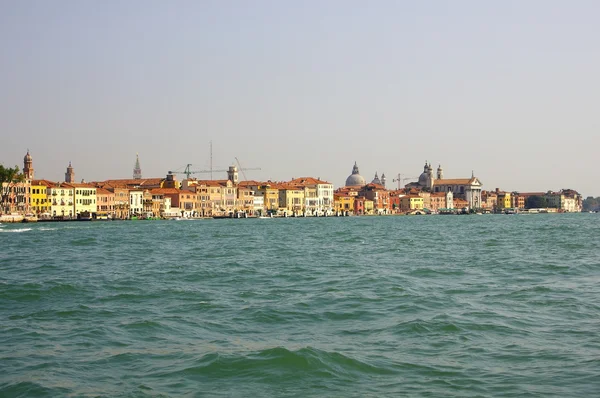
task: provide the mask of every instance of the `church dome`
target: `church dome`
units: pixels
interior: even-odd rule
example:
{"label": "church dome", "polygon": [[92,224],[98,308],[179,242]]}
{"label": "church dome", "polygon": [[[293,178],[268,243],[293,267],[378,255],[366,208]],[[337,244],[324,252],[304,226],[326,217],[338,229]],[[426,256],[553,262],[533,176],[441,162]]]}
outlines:
{"label": "church dome", "polygon": [[352,173],[346,180],[346,186],[362,186],[366,185],[366,180],[359,174],[359,170],[357,165],[355,161],[355,164],[353,168]]}
{"label": "church dome", "polygon": [[32,158],[30,154],[29,155],[29,151],[27,151],[27,153],[24,158],[24,162],[27,162],[32,161]]}
{"label": "church dome", "polygon": [[420,186],[424,186],[428,185],[428,174],[425,172],[424,172],[419,176],[418,183]]}

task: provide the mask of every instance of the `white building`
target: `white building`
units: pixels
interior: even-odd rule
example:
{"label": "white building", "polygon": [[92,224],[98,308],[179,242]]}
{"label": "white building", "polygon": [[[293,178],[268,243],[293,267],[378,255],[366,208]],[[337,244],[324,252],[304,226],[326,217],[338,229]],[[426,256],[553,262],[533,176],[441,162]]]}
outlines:
{"label": "white building", "polygon": [[132,216],[136,215],[140,215],[144,212],[143,199],[143,190],[129,190],[130,204],[130,208],[129,212]]}

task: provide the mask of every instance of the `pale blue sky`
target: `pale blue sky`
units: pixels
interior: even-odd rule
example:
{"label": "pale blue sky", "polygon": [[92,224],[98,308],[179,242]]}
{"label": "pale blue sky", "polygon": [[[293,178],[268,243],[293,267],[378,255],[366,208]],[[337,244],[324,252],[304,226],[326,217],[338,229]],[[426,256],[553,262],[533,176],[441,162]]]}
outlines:
{"label": "pale blue sky", "polygon": [[592,1],[316,1],[0,1],[0,162],[6,165],[20,164],[28,147],[32,154],[37,177],[61,180],[68,162],[72,160],[77,179],[95,180],[131,177],[136,153],[139,153],[144,177],[160,176],[191,162],[197,169],[209,169],[209,140],[213,141],[214,169],[226,168],[237,156],[245,167],[262,167],[261,171],[248,171],[247,178],[280,180],[311,175],[342,185],[356,160],[368,181],[376,171],[386,173],[391,187],[393,175],[418,176],[425,160],[443,165],[446,178],[469,177],[473,169],[486,188],[525,191],[573,188],[585,195],[600,195],[597,155],[600,144],[600,2]]}

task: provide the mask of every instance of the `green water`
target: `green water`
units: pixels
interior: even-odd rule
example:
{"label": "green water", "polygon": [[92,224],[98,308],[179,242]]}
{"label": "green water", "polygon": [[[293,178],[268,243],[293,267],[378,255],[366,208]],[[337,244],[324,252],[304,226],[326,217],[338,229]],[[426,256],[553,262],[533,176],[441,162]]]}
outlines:
{"label": "green water", "polygon": [[600,214],[568,214],[562,215],[377,217],[61,223],[0,225],[0,397],[122,396],[143,397],[218,396],[301,397],[426,396],[579,397],[600,396]]}

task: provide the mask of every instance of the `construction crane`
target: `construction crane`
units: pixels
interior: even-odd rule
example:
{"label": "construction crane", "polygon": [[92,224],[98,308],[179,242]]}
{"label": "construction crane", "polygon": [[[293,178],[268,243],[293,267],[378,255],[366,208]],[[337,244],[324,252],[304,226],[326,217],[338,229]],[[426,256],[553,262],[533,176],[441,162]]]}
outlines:
{"label": "construction crane", "polygon": [[241,171],[245,181],[248,181],[244,171],[247,170],[261,170],[261,168],[242,168],[241,164],[238,158],[236,156],[235,159],[239,169],[239,171]]}
{"label": "construction crane", "polygon": [[[192,164],[187,164],[184,171],[168,171],[169,174],[185,174],[188,180],[192,174],[201,174],[210,173],[212,178],[212,172],[227,172],[231,171],[230,169],[222,170],[191,170]],[[245,179],[246,179],[244,171],[247,170],[261,170],[261,168],[248,168],[242,169],[240,166],[238,170],[242,172]],[[238,165],[239,167],[239,161],[235,158]]]}
{"label": "construction crane", "polygon": [[[194,171],[190,170],[192,164],[187,164],[185,167],[184,171],[168,171],[169,174],[185,174],[187,179],[189,179],[192,174],[210,173],[214,170],[204,170]],[[222,170],[225,171],[227,170]]]}
{"label": "construction crane", "polygon": [[398,189],[402,189],[402,186],[401,186],[404,181],[418,179],[418,177],[408,177],[402,178],[402,174],[398,173],[396,179],[393,179],[393,182],[398,182]]}

